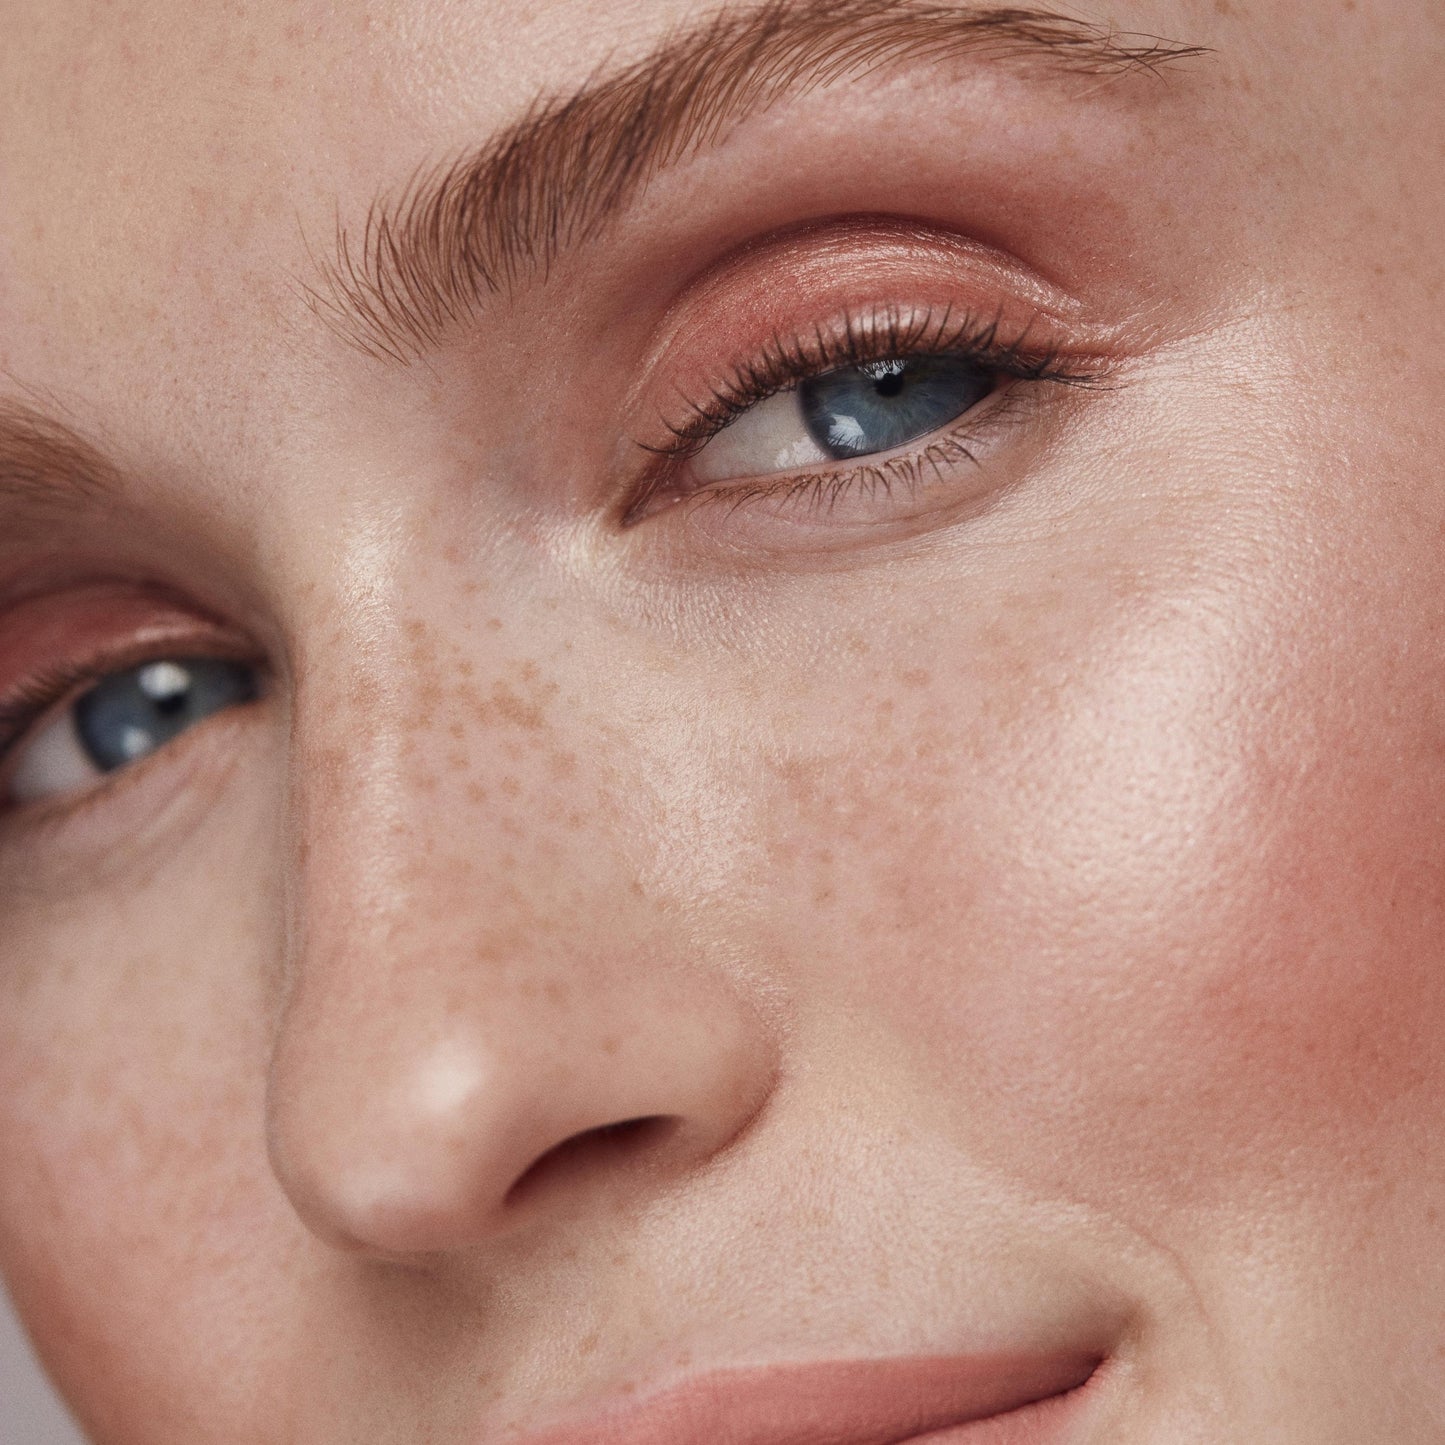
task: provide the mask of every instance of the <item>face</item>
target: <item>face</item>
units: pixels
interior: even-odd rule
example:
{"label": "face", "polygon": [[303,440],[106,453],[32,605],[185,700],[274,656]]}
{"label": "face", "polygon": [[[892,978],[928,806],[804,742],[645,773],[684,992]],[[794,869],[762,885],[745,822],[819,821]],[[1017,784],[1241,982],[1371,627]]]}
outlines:
{"label": "face", "polygon": [[103,1445],[227,1442],[870,1445],[940,1429],[949,1442],[1428,1442],[1443,1420],[1445,899],[1445,530],[1440,8],[1431,0],[1116,0],[1097,29],[1049,14],[865,1],[700,15],[683,0],[386,0],[372,6],[35,3],[0,52],[0,911],[0,1260],[50,1370]]}

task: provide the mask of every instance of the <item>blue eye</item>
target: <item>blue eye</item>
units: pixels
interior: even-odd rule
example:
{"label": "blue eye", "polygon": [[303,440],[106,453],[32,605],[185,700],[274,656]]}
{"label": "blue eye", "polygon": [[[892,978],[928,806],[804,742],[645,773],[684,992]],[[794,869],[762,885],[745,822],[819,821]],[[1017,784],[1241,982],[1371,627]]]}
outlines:
{"label": "blue eye", "polygon": [[106,678],[79,697],[67,710],[16,751],[18,759],[7,790],[9,802],[21,803],[74,791],[113,771],[151,755],[189,729],[222,710],[253,701],[260,695],[254,667],[232,660],[215,658],[153,660]]}
{"label": "blue eye", "polygon": [[882,360],[839,369],[802,381],[797,388],[798,407],[810,437],[830,460],[849,459],[889,450],[939,430],[992,393],[995,383],[969,360],[947,356],[923,356],[915,358]]}
{"label": "blue eye", "polygon": [[88,759],[104,773],[149,755],[206,717],[227,707],[254,700],[256,694],[253,670],[240,664],[217,658],[150,662],[105,680],[74,703],[75,734]]}
{"label": "blue eye", "polygon": [[994,392],[998,376],[971,358],[942,354],[880,360],[833,369],[804,379],[746,407],[693,454],[689,469],[697,482],[752,478],[890,451],[942,430]]}

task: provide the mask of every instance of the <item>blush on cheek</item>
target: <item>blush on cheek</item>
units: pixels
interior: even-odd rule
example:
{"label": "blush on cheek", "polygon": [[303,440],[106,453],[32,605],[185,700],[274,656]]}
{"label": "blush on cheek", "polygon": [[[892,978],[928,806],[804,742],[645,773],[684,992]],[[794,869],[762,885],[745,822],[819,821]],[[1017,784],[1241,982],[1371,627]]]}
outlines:
{"label": "blush on cheek", "polygon": [[1176,633],[1155,628],[1126,637],[1062,698],[1016,720],[938,791],[930,858],[917,854],[911,886],[938,904],[927,937],[916,931],[905,968],[895,945],[872,984],[904,1049],[932,1076],[954,1080],[954,1126],[975,1150],[1073,1197],[1112,1200],[1133,1180],[1168,1209],[1184,1211],[1280,1186],[1301,1190],[1341,1169],[1387,1163],[1420,1088],[1445,1100],[1438,1039],[1445,1030],[1445,970],[1438,967],[1445,851],[1430,799],[1445,796],[1441,754],[1423,734],[1378,741],[1364,757],[1351,744],[1350,700],[1297,678],[1283,714],[1249,696],[1260,666],[1230,627],[1209,638],[1207,613],[1193,613]]}

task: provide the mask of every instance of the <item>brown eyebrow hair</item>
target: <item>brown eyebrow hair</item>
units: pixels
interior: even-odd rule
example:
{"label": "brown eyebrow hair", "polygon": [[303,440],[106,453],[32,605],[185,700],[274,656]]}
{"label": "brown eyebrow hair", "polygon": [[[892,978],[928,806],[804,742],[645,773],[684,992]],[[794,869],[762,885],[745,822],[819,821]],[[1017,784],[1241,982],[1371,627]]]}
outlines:
{"label": "brown eyebrow hair", "polygon": [[1208,53],[1206,48],[1111,30],[1045,9],[1010,6],[961,7],[933,0],[769,0],[757,7],[723,9],[699,24],[669,35],[648,55],[565,96],[541,97],[517,120],[468,157],[419,172],[396,198],[374,204],[355,239],[338,221],[335,259],[320,266],[321,284],[303,287],[306,299],[323,319],[368,354],[404,363],[429,348],[483,302],[597,233],[659,171],[721,140],[738,122],[787,96],[891,66],[938,63],[969,52],[1084,77],[1158,71],[1167,64]]}
{"label": "brown eyebrow hair", "polygon": [[0,398],[0,502],[39,516],[76,503],[112,497],[121,490],[120,472],[99,450],[70,428],[18,401]]}

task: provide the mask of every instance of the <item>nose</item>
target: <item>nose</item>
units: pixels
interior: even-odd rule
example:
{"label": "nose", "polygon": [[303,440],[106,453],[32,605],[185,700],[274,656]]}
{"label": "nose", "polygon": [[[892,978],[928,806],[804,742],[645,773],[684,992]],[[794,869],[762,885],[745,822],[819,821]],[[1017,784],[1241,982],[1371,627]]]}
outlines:
{"label": "nose", "polygon": [[743,1134],[765,1104],[776,1073],[775,1038],[764,1011],[732,973],[698,953],[639,892],[602,822],[529,857],[524,849],[548,831],[522,789],[504,851],[496,842],[506,820],[459,788],[451,803],[375,766],[331,786],[314,781],[301,788],[291,814],[306,846],[296,849],[285,997],[279,1010],[268,1087],[268,1140],[273,1172],[305,1225],[332,1246],[392,1258],[460,1251],[547,1221],[580,1220],[693,1176]]}
{"label": "nose", "polygon": [[[307,998],[291,1005],[271,1076],[270,1143],[274,1170],[304,1223],[331,1245],[393,1257],[462,1250],[541,1218],[597,1210],[670,1183],[713,1158],[739,1135],[761,1106],[770,1074],[763,1030],[736,998],[692,988],[597,1001],[567,1002],[534,995],[494,997],[454,1012],[398,1007],[395,992],[371,1021]],[[425,974],[425,965],[409,959],[402,966]]]}

